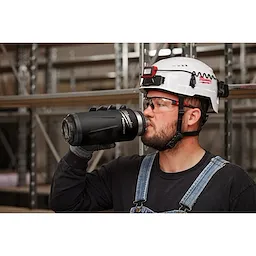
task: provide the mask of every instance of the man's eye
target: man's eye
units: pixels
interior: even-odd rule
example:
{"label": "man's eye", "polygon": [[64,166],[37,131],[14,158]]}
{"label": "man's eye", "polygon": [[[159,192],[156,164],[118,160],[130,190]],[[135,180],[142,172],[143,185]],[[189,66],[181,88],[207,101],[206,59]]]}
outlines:
{"label": "man's eye", "polygon": [[166,106],[165,102],[161,101],[158,101],[157,104],[157,106],[161,107],[165,107]]}

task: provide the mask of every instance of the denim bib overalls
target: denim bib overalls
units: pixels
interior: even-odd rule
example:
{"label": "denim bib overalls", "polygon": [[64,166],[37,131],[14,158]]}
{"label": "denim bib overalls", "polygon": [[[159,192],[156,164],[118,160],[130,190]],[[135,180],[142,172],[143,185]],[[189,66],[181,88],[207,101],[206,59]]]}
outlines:
{"label": "denim bib overalls", "polygon": [[[206,167],[203,170],[196,179],[179,202],[180,208],[176,210],[167,211],[164,213],[183,213],[191,211],[194,204],[199,196],[214,174],[223,167],[229,162],[223,159],[219,156],[215,156],[217,157],[213,157]],[[139,172],[136,189],[135,196],[135,200],[133,203],[136,205],[130,209],[130,213],[153,213],[155,212],[143,205],[147,200],[147,196],[149,183],[149,179],[152,166],[157,152],[155,152],[145,156],[142,162]]]}

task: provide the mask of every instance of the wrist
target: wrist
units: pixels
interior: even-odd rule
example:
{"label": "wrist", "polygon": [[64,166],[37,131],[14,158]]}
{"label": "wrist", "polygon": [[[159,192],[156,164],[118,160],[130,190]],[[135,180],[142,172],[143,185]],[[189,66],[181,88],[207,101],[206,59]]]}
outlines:
{"label": "wrist", "polygon": [[70,145],[70,147],[69,147],[71,152],[77,156],[83,159],[90,160],[92,157],[93,151],[90,151],[78,146],[74,146]]}
{"label": "wrist", "polygon": [[72,168],[77,169],[83,169],[83,170],[87,169],[89,160],[80,157],[75,154],[70,150],[64,155],[64,157],[63,158],[68,165]]}

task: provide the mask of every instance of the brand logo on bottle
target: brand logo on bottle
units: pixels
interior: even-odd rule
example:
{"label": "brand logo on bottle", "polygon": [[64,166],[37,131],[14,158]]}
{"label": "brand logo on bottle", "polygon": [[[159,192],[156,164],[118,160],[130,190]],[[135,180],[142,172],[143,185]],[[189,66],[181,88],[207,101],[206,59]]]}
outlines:
{"label": "brand logo on bottle", "polygon": [[126,134],[126,126],[131,129],[133,128],[133,124],[130,118],[129,113],[125,110],[120,110],[120,114],[122,115],[122,120],[123,130],[123,134]]}

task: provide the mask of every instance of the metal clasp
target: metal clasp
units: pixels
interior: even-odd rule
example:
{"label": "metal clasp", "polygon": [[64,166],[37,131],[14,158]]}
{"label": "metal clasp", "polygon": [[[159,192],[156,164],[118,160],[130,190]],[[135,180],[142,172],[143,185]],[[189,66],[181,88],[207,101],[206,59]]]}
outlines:
{"label": "metal clasp", "polygon": [[135,204],[135,211],[136,213],[140,213],[143,206],[143,202],[144,204],[145,200],[139,200],[141,201],[136,201],[132,202]]}
{"label": "metal clasp", "polygon": [[185,205],[181,204],[180,205],[180,206],[179,210],[184,212],[187,213],[185,212],[189,212],[192,210],[190,208]]}

